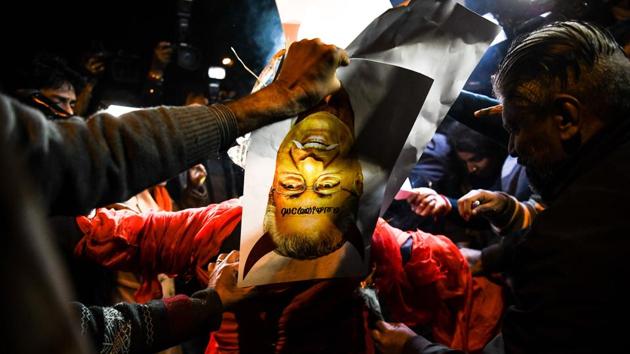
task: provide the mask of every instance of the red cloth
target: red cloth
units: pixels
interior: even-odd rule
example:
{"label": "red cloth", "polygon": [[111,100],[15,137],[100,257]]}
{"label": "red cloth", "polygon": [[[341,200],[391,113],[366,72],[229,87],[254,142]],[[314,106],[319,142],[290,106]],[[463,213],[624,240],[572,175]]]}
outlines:
{"label": "red cloth", "polygon": [[189,209],[177,212],[158,212],[138,214],[132,211],[120,210],[98,209],[94,218],[80,217],[76,219],[78,226],[85,235],[75,248],[75,254],[92,259],[98,263],[111,269],[135,272],[140,275],[141,286],[135,295],[137,301],[142,303],[162,296],[160,284],[157,278],[157,274],[164,273],[170,276],[196,276],[203,284],[208,282],[207,266],[211,258],[217,255],[224,239],[228,237],[241,219],[241,206],[237,198],[222,203],[196,209]]}
{"label": "red cloth", "polygon": [[160,184],[151,188],[151,193],[157,205],[164,211],[173,211],[173,203],[169,193],[165,185]]}
{"label": "red cloth", "polygon": [[[443,344],[471,351],[481,348],[494,333],[502,306],[499,288],[493,289],[491,283],[478,282],[471,277],[466,262],[454,244],[445,237],[418,232],[406,233],[389,226],[385,221],[379,220],[372,241],[372,258],[377,266],[376,282],[382,297],[386,299],[394,321],[404,322],[409,325],[431,325],[435,339]],[[241,220],[241,207],[239,201],[235,199],[216,205],[172,213],[160,212],[147,214],[99,209],[93,218],[78,217],[77,221],[85,236],[74,250],[79,255],[88,257],[110,268],[139,272],[142,276],[142,285],[137,295],[140,300],[160,296],[160,287],[156,277],[160,273],[196,276],[203,285],[208,282],[206,270],[209,260],[217,254],[223,242]],[[275,353],[318,353],[330,348],[341,349],[345,353],[369,353],[373,351],[366,334],[362,306],[352,295],[352,291],[357,285],[357,280],[339,279],[335,280],[294,283],[281,290],[274,296],[257,302],[257,307],[249,308],[242,314],[225,313],[220,330],[214,333],[206,353],[260,352],[260,346],[273,345]],[[403,268],[399,245],[410,237],[414,240],[411,258]]]}
{"label": "red cloth", "polygon": [[[496,335],[503,308],[503,301],[501,288],[483,278],[472,277],[466,261],[457,248],[447,237],[420,232],[404,232],[389,225],[381,218],[377,224],[372,240],[372,259],[376,265],[375,280],[380,296],[386,303],[390,311],[391,321],[404,323],[409,326],[430,325],[435,340],[450,347],[471,352],[480,351],[490,339]],[[400,247],[408,238],[412,239],[411,257],[403,268]]]}

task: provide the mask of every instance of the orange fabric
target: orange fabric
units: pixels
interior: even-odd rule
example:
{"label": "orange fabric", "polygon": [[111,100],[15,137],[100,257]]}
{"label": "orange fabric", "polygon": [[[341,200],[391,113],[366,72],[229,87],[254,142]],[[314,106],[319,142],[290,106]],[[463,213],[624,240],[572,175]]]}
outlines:
{"label": "orange fabric", "polygon": [[[390,311],[391,321],[404,323],[409,326],[430,325],[435,340],[450,347],[471,352],[480,351],[490,339],[496,335],[503,308],[503,299],[500,287],[482,278],[472,278],[466,261],[457,248],[447,237],[420,232],[404,232],[389,225],[384,220],[379,219],[372,241],[372,256],[376,267],[375,280],[380,296],[387,304]],[[403,266],[399,248],[408,238],[412,238],[412,250],[410,260]]]}
{"label": "orange fabric", "polygon": [[98,209],[93,218],[81,217],[76,218],[78,226],[85,235],[75,248],[75,255],[89,258],[104,266],[117,270],[135,272],[140,275],[141,286],[135,294],[137,302],[144,302],[163,296],[157,274],[196,276],[203,284],[208,282],[207,263],[218,254],[221,245],[240,221],[241,213],[240,202],[236,199],[203,208],[185,210],[177,212],[155,212],[138,214],[128,210],[120,210]]}
{"label": "orange fabric", "polygon": [[160,184],[155,186],[151,189],[151,193],[158,206],[164,211],[173,211],[173,205],[172,200],[166,186]]}
{"label": "orange fabric", "polygon": [[[471,277],[466,262],[454,244],[445,237],[418,232],[406,233],[389,226],[385,221],[379,220],[372,240],[372,259],[377,266],[376,281],[381,297],[385,299],[392,316],[389,320],[404,322],[409,325],[431,325],[435,339],[441,343],[473,352],[480,349],[494,335],[502,307],[500,288],[488,282]],[[85,235],[74,251],[79,255],[88,257],[108,267],[120,270],[134,271],[141,274],[142,285],[136,295],[138,301],[161,296],[157,274],[162,273],[174,275],[194,276],[203,284],[208,282],[206,268],[210,259],[217,255],[221,245],[241,220],[241,203],[235,199],[216,205],[177,212],[162,212],[139,214],[130,211],[99,209],[93,218],[79,217],[77,223]],[[265,323],[269,305],[281,311],[277,319],[278,339],[275,350],[279,353],[304,352],[304,345],[338,347],[330,341],[348,343],[347,353],[370,353],[372,349],[365,340],[363,308],[352,296],[352,290],[357,286],[355,279],[336,280],[295,283],[287,287],[287,291],[261,302],[258,309],[248,309],[251,319]],[[206,353],[233,354],[239,352],[239,341],[252,345],[266,334],[257,327],[245,337],[245,328],[239,328],[235,314],[225,313],[221,328],[214,333]],[[399,245],[410,237],[414,240],[411,258],[403,268]]]}

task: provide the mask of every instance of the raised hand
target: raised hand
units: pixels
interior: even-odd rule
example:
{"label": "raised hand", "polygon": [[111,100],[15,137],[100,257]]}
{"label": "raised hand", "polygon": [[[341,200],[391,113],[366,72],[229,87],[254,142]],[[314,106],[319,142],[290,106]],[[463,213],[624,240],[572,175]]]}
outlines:
{"label": "raised hand", "polygon": [[209,282],[208,287],[215,289],[225,309],[230,309],[236,306],[243,300],[252,295],[254,291],[254,287],[246,287],[240,288],[237,286],[239,258],[239,251],[232,251],[228,254],[220,254],[217,259],[217,263],[210,263],[208,266]]}

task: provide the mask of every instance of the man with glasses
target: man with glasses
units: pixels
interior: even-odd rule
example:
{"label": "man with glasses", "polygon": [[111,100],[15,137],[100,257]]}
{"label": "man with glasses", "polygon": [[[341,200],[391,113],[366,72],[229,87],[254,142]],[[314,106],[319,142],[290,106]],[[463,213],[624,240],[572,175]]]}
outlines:
{"label": "man with glasses", "polygon": [[352,110],[346,95],[338,94],[327,103],[299,117],[280,145],[277,155],[275,172],[264,220],[265,235],[255,244],[246,262],[244,276],[257,261],[269,252],[274,251],[283,256],[301,260],[313,259],[325,256],[339,249],[348,241],[362,254],[361,238],[355,223],[359,199],[363,191],[363,175],[354,146],[353,119]]}

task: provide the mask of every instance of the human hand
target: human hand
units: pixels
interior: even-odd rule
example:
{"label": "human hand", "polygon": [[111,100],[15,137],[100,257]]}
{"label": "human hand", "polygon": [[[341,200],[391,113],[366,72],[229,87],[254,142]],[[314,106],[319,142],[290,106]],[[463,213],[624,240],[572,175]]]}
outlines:
{"label": "human hand", "polygon": [[294,107],[296,114],[308,109],[320,102],[323,98],[339,89],[342,85],[334,73],[339,66],[345,66],[349,64],[349,57],[345,51],[333,45],[323,44],[320,39],[304,40],[292,43],[287,53],[277,78],[272,84],[286,93],[290,105]]}
{"label": "human hand", "polygon": [[502,115],[503,111],[503,106],[504,105],[501,104],[497,105],[481,109],[474,112],[475,119],[476,118],[497,117],[500,119]]}
{"label": "human hand", "polygon": [[439,216],[447,214],[452,208],[448,200],[439,194],[433,189],[425,187],[418,188],[414,188],[411,192],[412,193],[407,199],[407,201],[410,205],[412,210],[417,214],[424,217],[429,216]]}
{"label": "human hand", "polygon": [[197,164],[189,169],[187,172],[188,182],[189,186],[195,188],[201,186],[205,181],[207,177],[207,172],[205,166],[202,164]]}
{"label": "human hand", "polygon": [[87,58],[84,64],[84,67],[88,74],[95,77],[102,75],[105,70],[105,65],[104,58],[102,54],[96,54]]}
{"label": "human hand", "polygon": [[509,201],[509,197],[502,193],[494,192],[480,189],[478,190],[472,190],[458,200],[458,209],[459,213],[463,219],[468,221],[470,218],[480,215],[487,218],[491,221],[496,217],[502,214],[508,206]]}
{"label": "human hand", "polygon": [[208,268],[209,279],[208,288],[214,288],[226,310],[238,305],[243,300],[252,295],[254,291],[254,287],[247,287],[239,288],[237,285],[239,258],[239,251],[232,251],[228,254],[220,254],[217,259],[217,263],[209,263]]}
{"label": "human hand", "polygon": [[285,118],[294,117],[321,102],[323,98],[339,90],[341,85],[335,74],[337,68],[349,64],[348,54],[343,50],[332,45],[323,44],[319,39],[295,41],[289,49],[277,78],[271,84],[252,94],[225,104],[236,116],[240,134],[244,134],[265,125]]}
{"label": "human hand", "polygon": [[411,338],[412,338],[418,335],[410,329],[405,324],[399,323],[390,323],[382,321],[378,321],[376,324],[376,329],[371,331],[371,335],[374,342],[379,351],[384,354],[398,354],[402,352],[406,342]]}

